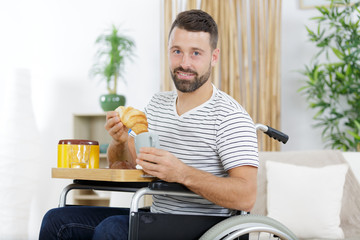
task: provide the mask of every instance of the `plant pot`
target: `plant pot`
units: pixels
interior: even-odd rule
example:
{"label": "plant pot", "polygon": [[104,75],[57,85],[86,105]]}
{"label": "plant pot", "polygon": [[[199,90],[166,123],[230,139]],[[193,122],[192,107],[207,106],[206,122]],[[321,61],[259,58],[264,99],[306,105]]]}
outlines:
{"label": "plant pot", "polygon": [[116,108],[120,106],[124,106],[126,102],[126,100],[125,96],[116,94],[105,94],[100,96],[100,102],[101,108],[105,111],[112,111],[116,109]]}

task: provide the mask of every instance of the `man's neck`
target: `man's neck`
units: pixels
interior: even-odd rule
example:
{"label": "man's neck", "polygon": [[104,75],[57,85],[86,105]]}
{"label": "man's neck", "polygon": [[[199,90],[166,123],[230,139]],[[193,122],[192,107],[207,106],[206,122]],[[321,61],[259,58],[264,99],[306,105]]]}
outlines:
{"label": "man's neck", "polygon": [[177,90],[178,97],[176,103],[176,109],[179,116],[199,106],[204,103],[210,99],[213,93],[213,87],[210,80],[205,83],[199,88],[195,91],[190,93],[184,93]]}

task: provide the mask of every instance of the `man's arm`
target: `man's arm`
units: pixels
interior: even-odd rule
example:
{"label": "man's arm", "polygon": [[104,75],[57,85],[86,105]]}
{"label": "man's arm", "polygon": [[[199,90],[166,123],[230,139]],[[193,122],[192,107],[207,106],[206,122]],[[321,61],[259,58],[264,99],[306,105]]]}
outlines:
{"label": "man's arm", "polygon": [[246,211],[250,212],[255,203],[257,186],[257,168],[250,166],[241,166],[229,170],[229,177],[218,177],[206,172],[198,170],[194,168],[187,172],[185,177],[182,183],[194,192],[200,195],[218,205],[228,208]]}
{"label": "man's arm", "polygon": [[229,171],[229,177],[218,177],[210,173],[196,169],[185,164],[178,159],[172,154],[164,150],[152,148],[142,148],[138,156],[137,163],[143,167],[144,171],[165,181],[182,183],[192,191],[202,196],[215,204],[228,208],[246,211],[250,211],[255,203],[257,184],[257,168],[250,166],[243,166],[234,168]]}
{"label": "man's arm", "polygon": [[122,168],[131,169],[135,168],[136,164],[135,162],[136,156],[134,145],[134,139],[128,135],[128,130],[121,122],[116,112],[114,111],[107,112],[105,128],[108,132],[112,139],[111,143],[109,145],[107,152],[107,157],[110,168]]}

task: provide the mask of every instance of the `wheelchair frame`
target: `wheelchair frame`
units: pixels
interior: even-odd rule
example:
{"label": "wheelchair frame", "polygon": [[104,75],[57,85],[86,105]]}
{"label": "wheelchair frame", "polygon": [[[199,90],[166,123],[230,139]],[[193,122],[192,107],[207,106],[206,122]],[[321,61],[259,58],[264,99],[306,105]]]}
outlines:
{"label": "wheelchair frame", "polygon": [[[170,239],[179,240],[184,239],[191,240],[189,239],[211,240],[252,239],[249,234],[258,233],[267,233],[273,236],[277,239],[288,240],[297,240],[297,237],[285,226],[279,222],[269,217],[257,215],[252,215],[242,210],[240,215],[229,217],[222,217],[166,214],[144,213],[139,212],[140,199],[146,195],[191,196],[199,196],[189,191],[180,189],[172,190],[167,190],[172,188],[167,182],[156,182],[154,183],[159,186],[155,187],[150,183],[148,187],[139,189],[134,195],[132,199],[130,210],[129,240],[149,240],[153,239],[162,240]],[[174,218],[182,218],[177,222],[182,222],[182,228],[190,226],[199,219],[191,219],[196,217],[201,219],[203,225],[201,229],[189,229],[192,231],[189,236],[185,235],[176,235],[177,228],[165,229],[160,224],[152,225],[153,215],[156,222],[158,215],[165,219],[161,223],[168,223]],[[159,231],[162,231],[162,235],[150,235]],[[163,189],[165,190],[156,190],[153,188]],[[145,220],[140,219],[145,215]],[[177,189],[177,183],[173,186]],[[143,225],[146,229],[142,229]]]}
{"label": "wheelchair frame", "polygon": [[[81,180],[74,180],[74,183],[67,186],[63,189],[60,198],[59,207],[66,207],[66,198],[69,191],[73,189],[88,189],[108,191],[114,191],[135,192],[131,202],[130,211],[129,240],[143,240],[150,239],[165,240],[172,236],[170,239],[187,239],[214,240],[251,239],[251,233],[259,233],[258,239],[262,239],[260,233],[267,233],[274,237],[284,240],[297,240],[297,238],[289,229],[279,222],[266,216],[262,216],[252,215],[242,211],[240,215],[229,217],[221,217],[207,216],[191,215],[159,214],[139,211],[140,199],[146,195],[158,195],[181,196],[192,197],[198,195],[190,191],[185,187],[176,183],[169,183],[161,181],[146,183],[121,183]],[[178,238],[180,232],[176,232],[178,228],[165,229],[163,223],[167,223],[175,218],[180,218],[183,226],[185,224],[187,228],[191,228],[194,222],[201,221],[201,227],[190,229],[196,234],[190,237],[185,235]],[[255,124],[256,129],[281,142],[285,143],[289,140],[287,135],[277,130],[262,124]],[[167,230],[165,235],[158,236],[157,232]],[[155,235],[151,235],[145,231],[155,231]],[[152,224],[156,221],[161,221],[158,225]]]}

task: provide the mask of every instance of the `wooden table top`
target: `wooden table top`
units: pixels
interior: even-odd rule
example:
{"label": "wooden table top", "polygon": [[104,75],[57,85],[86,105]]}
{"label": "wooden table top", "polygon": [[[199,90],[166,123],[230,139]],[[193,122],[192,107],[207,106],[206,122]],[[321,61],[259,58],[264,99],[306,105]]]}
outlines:
{"label": "wooden table top", "polygon": [[131,169],[88,169],[82,168],[84,169],[78,168],[52,168],[52,178],[72,179],[85,180],[103,181],[122,182],[151,182],[155,177],[150,177],[145,174],[143,170]]}

